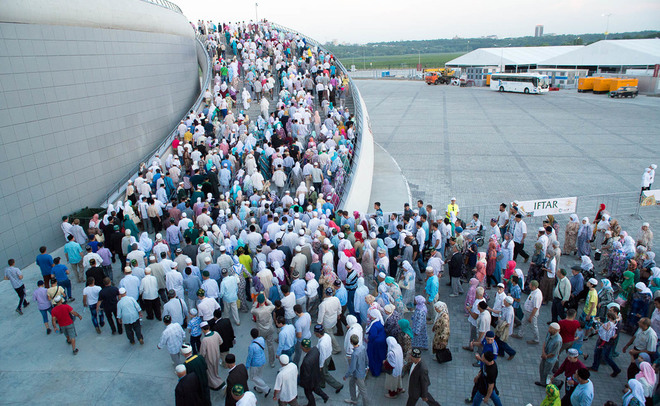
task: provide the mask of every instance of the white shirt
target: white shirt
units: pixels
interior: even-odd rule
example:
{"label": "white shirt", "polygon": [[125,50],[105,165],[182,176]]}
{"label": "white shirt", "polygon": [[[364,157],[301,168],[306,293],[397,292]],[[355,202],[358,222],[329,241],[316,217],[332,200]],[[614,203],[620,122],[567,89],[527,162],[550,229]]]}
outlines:
{"label": "white shirt", "polygon": [[275,384],[273,389],[279,392],[278,396],[280,401],[289,402],[297,397],[297,383],[298,371],[296,365],[291,362],[279,369],[276,379]]}
{"label": "white shirt", "polygon": [[[475,313],[475,314],[479,315],[480,313],[478,306],[478,304],[482,301],[486,301],[484,300],[486,299],[483,298],[479,299],[475,299],[471,309],[471,313]],[[477,319],[472,318],[472,315],[468,315],[468,320],[471,325],[475,327],[477,327]]]}
{"label": "white shirt", "polygon": [[133,299],[138,300],[139,296],[140,285],[141,283],[140,278],[131,274],[125,276],[121,280],[119,284],[119,288],[125,288],[128,296],[132,297]]}
{"label": "white shirt", "polygon": [[509,334],[513,334],[514,322],[514,310],[512,306],[505,306],[502,308],[502,312],[499,320],[503,320],[505,322],[509,323]]}
{"label": "white shirt", "polygon": [[318,296],[318,291],[319,285],[316,279],[311,279],[307,281],[306,290],[306,294],[309,299],[312,299]]}
{"label": "white shirt", "polygon": [[91,267],[90,264],[90,259],[95,259],[96,266],[101,266],[103,261],[101,257],[97,254],[91,252],[86,254],[83,258],[83,266],[85,270],[89,269]]}
{"label": "white shirt", "polygon": [[158,298],[158,283],[156,277],[152,275],[145,275],[141,282],[140,287],[140,292],[144,300],[152,300]]}
{"label": "white shirt", "polygon": [[203,321],[207,321],[213,318],[213,312],[220,307],[216,300],[206,297],[200,301],[197,305],[197,307],[200,317],[202,317]]}
{"label": "white shirt", "polygon": [[171,316],[173,323],[177,323],[183,326],[184,315],[188,315],[188,310],[187,306],[183,300],[177,298],[173,298],[168,301],[163,307],[163,317],[167,315]]}
{"label": "white shirt", "polygon": [[515,221],[515,226],[513,234],[513,241],[517,243],[521,243],[523,238],[523,235],[527,233],[527,228],[526,223],[522,220],[519,222]]}
{"label": "white shirt", "polygon": [[101,287],[97,286],[88,286],[83,289],[83,296],[86,296],[88,306],[96,305],[98,301],[99,293],[101,291]]}
{"label": "white shirt", "polygon": [[[540,309],[542,303],[543,297],[541,291],[537,288],[530,293],[525,302],[523,308],[525,312],[531,313],[534,308]],[[538,310],[535,315],[538,316]]]}
{"label": "white shirt", "polygon": [[319,340],[317,346],[319,350],[320,355],[319,360],[319,368],[321,368],[328,357],[329,358],[332,354],[332,342],[330,336],[326,332]]}
{"label": "white shirt", "polygon": [[503,308],[503,302],[506,296],[507,295],[503,292],[501,293],[497,293],[495,297],[495,301],[492,308],[493,310],[493,315],[497,317],[499,317]]}
{"label": "white shirt", "polygon": [[296,303],[295,295],[293,293],[289,293],[288,296],[283,296],[281,299],[281,303],[285,310],[285,318],[288,319],[292,319],[295,317],[295,313],[293,309]]}
{"label": "white shirt", "polygon": [[183,277],[181,273],[175,270],[171,270],[165,274],[166,278],[166,286],[168,290],[175,290],[177,298],[184,298]]}
{"label": "white shirt", "polygon": [[548,278],[555,278],[556,274],[556,259],[554,256],[551,261],[547,263],[546,262],[545,268],[549,270],[546,273]]}
{"label": "white shirt", "polygon": [[241,399],[237,401],[236,406],[256,406],[257,404],[257,400],[253,392],[249,391],[247,391]]}
{"label": "white shirt", "polygon": [[324,299],[319,306],[317,323],[323,325],[326,330],[329,330],[335,327],[337,322],[337,319],[342,310],[340,302],[338,298],[334,296]]}
{"label": "white shirt", "polygon": [[209,298],[216,299],[219,295],[219,288],[217,282],[214,280],[209,278],[209,279],[204,280],[201,286],[201,288],[205,290],[205,295]]}

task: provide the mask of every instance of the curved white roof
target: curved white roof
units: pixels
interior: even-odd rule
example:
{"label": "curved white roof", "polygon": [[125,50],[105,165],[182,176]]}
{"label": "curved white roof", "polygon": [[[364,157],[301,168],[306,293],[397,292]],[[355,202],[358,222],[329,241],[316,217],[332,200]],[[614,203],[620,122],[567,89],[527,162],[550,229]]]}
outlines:
{"label": "curved white roof", "polygon": [[538,63],[538,65],[551,66],[644,66],[660,64],[660,38],[652,39],[610,40],[602,40],[576,50],[549,58]]}
{"label": "curved white roof", "polygon": [[512,65],[534,65],[549,58],[555,57],[584,48],[583,46],[546,46],[542,47],[509,47],[487,48],[480,48],[447,62],[446,65],[451,66],[489,66]]}

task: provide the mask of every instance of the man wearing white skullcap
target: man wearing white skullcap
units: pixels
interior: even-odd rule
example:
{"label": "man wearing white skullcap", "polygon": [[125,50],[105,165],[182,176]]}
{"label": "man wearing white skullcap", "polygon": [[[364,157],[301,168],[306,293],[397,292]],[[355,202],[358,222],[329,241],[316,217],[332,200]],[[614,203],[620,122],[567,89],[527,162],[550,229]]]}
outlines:
{"label": "man wearing white skullcap", "polygon": [[542,349],[541,360],[539,368],[540,377],[539,381],[535,381],[535,385],[544,387],[551,383],[551,379],[549,375],[558,359],[561,347],[562,347],[562,339],[559,333],[560,327],[558,323],[554,322],[549,325],[549,326],[544,345]]}
{"label": "man wearing white skullcap", "polygon": [[199,377],[194,373],[188,373],[185,364],[180,364],[175,367],[175,372],[179,380],[175,389],[175,402],[178,406],[179,404],[194,405],[200,405],[205,403],[203,396],[203,392],[201,390]]}
{"label": "man wearing white skullcap", "polygon": [[280,405],[287,404],[297,404],[297,386],[298,370],[295,364],[289,362],[289,357],[285,354],[279,355],[279,361],[282,366],[277,375],[274,387],[273,386],[274,392],[273,400],[277,400]]}
{"label": "man wearing white skullcap", "polygon": [[117,305],[117,318],[123,325],[128,339],[131,344],[135,344],[134,336],[136,335],[141,345],[144,343],[141,331],[141,316],[142,318],[141,310],[142,310],[136,300],[132,297],[127,295],[126,289],[120,287],[119,291],[120,299]]}

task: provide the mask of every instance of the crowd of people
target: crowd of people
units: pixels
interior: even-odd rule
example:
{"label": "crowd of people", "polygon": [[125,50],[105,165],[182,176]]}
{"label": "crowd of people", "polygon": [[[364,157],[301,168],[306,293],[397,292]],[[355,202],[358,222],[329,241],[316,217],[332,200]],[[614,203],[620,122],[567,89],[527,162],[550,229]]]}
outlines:
{"label": "crowd of people", "polygon": [[[266,22],[213,24],[201,22],[197,26],[214,58],[214,81],[201,112],[192,111],[181,123],[170,156],[153,158],[127,186],[125,197],[82,226],[79,219],[62,218],[65,258],[53,258],[44,246],[35,260],[43,276],[32,296],[42,316],[46,334],[62,333],[77,355],[75,318],[84,319],[69,305],[82,282],[82,300],[99,335],[107,322],[113,335],[125,333],[131,345],[144,343],[142,317],[164,323],[158,347],[168,352],[179,380],[175,390],[176,405],[211,405],[211,391],[225,391],[225,405],[256,406],[259,397],[297,406],[300,385],[309,406],[328,399],[328,385],[338,394],[348,385],[346,403],[369,405],[378,402],[366,391],[365,378],[382,380],[383,396],[413,405],[420,400],[436,406],[428,364],[451,362],[449,308],[440,298],[441,279],[451,287],[450,298],[465,295],[465,321],[470,325],[470,339],[462,348],[474,353],[475,384],[465,403],[502,405],[497,382],[500,355],[514,360],[517,344],[510,338],[527,338],[529,347],[540,344],[539,385],[546,390],[541,405],[591,405],[595,394],[591,379],[603,359],[617,375],[622,371],[614,360],[621,332],[632,336],[620,350],[630,355],[622,406],[653,405],[660,401],[657,382],[660,321],[660,270],[654,262],[653,233],[645,222],[634,240],[601,205],[594,222],[572,215],[559,244],[560,224],[550,214],[534,238],[527,233],[526,214],[516,202],[500,205],[496,216],[485,226],[476,213],[465,223],[455,198],[441,211],[419,200],[415,209],[406,204],[402,212],[385,216],[376,202],[372,215],[338,209],[339,190],[349,169],[356,135],[353,116],[343,105],[348,82],[332,56],[297,35],[276,30]],[[11,259],[5,273],[19,297],[18,314],[28,305],[21,271]],[[241,325],[241,313],[250,314],[250,339],[237,343],[235,329]],[[539,333],[538,318],[546,302],[552,317],[545,338]],[[584,341],[597,340],[589,369],[584,364],[590,354],[582,351]],[[266,364],[279,370],[272,385],[262,377]],[[232,350],[236,345],[247,346],[248,357],[241,364]],[[581,265],[563,269],[573,255],[580,259]],[[247,113],[255,100],[260,112],[254,119]],[[478,238],[488,241],[486,251],[479,251]],[[533,254],[525,251],[527,241],[534,241]],[[112,273],[117,262],[123,275]],[[529,261],[526,275],[520,268]]]}

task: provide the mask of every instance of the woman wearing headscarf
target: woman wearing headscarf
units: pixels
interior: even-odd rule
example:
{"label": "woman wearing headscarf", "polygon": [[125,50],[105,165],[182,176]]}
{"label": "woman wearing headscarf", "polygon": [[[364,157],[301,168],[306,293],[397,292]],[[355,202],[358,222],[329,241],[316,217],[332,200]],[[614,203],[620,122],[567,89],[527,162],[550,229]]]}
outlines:
{"label": "woman wearing headscarf", "polygon": [[432,343],[432,350],[439,362],[441,362],[440,357],[440,353],[447,348],[450,332],[450,322],[446,302],[438,301],[434,304],[435,318],[432,329],[434,335]]}
{"label": "woman wearing headscarf", "polygon": [[138,244],[138,248],[145,253],[147,257],[149,256],[153,247],[153,242],[149,237],[147,232],[143,232],[140,236],[140,238]]}
{"label": "woman wearing headscarf", "polygon": [[589,218],[584,217],[580,226],[578,230],[577,239],[577,254],[580,256],[585,255],[589,256],[591,252],[591,248],[590,241],[592,237],[593,232],[592,226],[589,222]]}
{"label": "woman wearing headscarf", "polygon": [[369,361],[369,368],[371,375],[375,377],[379,376],[382,368],[383,362],[386,358],[387,352],[386,336],[382,321],[382,317],[380,313],[377,309],[370,309],[368,315],[369,324],[366,329],[367,353]]}
{"label": "woman wearing headscarf", "polygon": [[611,253],[609,257],[608,264],[606,270],[608,277],[611,281],[616,282],[620,281],[624,272],[626,269],[626,255],[622,248],[622,243],[616,240],[613,244],[613,248]]}
{"label": "woman wearing headscarf", "polygon": [[560,393],[559,389],[553,384],[547,385],[545,390],[546,396],[542,402],[541,402],[540,406],[561,406],[561,402]]}
{"label": "woman wearing headscarf", "polygon": [[531,261],[528,272],[526,280],[527,285],[533,280],[539,281],[542,274],[542,269],[544,265],[546,260],[545,256],[543,252],[543,245],[540,241],[534,244],[535,250],[531,257]]}
{"label": "woman wearing headscarf", "polygon": [[404,362],[402,347],[398,344],[395,337],[387,337],[386,342],[388,347],[386,359],[384,362],[386,362],[391,370],[386,376],[385,385],[387,392],[385,396],[391,399],[396,398],[399,394],[403,392],[402,378],[402,374]]}
{"label": "woman wearing headscarf", "polygon": [[637,244],[645,246],[649,250],[651,250],[653,246],[653,233],[650,229],[650,224],[647,222],[643,223],[639,232],[637,236]]}
{"label": "woman wearing headscarf", "polygon": [[385,282],[388,288],[388,293],[393,301],[391,302],[395,307],[400,315],[406,312],[406,308],[404,305],[402,293],[398,283],[396,283],[395,278],[390,276],[385,277]]}
{"label": "woman wearing headscarf", "polygon": [[625,393],[622,398],[623,401],[622,406],[644,406],[646,401],[645,398],[643,385],[635,379],[629,379],[624,389]]}
{"label": "woman wearing headscarf", "polygon": [[134,222],[130,218],[128,215],[124,215],[124,222],[123,222],[125,230],[130,230],[132,236],[136,236],[139,235],[139,231],[137,227]]}
{"label": "woman wearing headscarf", "polygon": [[363,339],[363,328],[358,322],[357,318],[352,315],[348,315],[346,318],[348,329],[346,332],[344,342],[344,348],[345,352],[350,364],[350,356],[352,355],[354,347],[350,342],[351,335],[356,335],[359,340],[359,345],[362,345]]}
{"label": "woman wearing headscarf", "polygon": [[[652,297],[650,289],[642,282],[638,282],[635,286],[635,290],[633,291],[632,298],[627,305],[628,311],[624,326],[624,331],[631,334],[636,330],[638,321],[642,318],[648,316],[649,312],[649,307],[652,302]],[[623,314],[626,314],[625,309]]]}
{"label": "woman wearing headscarf", "polygon": [[478,281],[479,282],[479,286],[485,287],[486,285],[486,265],[483,261],[478,261],[476,264],[475,276],[474,276]]}
{"label": "woman wearing headscarf", "polygon": [[393,301],[388,292],[388,289],[386,284],[380,284],[378,287],[378,296],[376,297],[376,301],[381,308],[383,308],[387,305],[394,302]]}
{"label": "woman wearing headscarf", "polygon": [[140,223],[140,219],[135,212],[131,204],[131,200],[128,200],[124,205],[124,215],[128,215],[130,218],[134,223],[136,225]]}
{"label": "woman wearing headscarf", "polygon": [[497,285],[499,283],[498,278],[495,274],[497,266],[498,244],[496,240],[491,238],[489,242],[487,253],[486,274],[487,283],[487,287],[490,288],[491,286],[491,280],[494,281],[494,285]]}
{"label": "woman wearing headscarf", "polygon": [[504,282],[506,288],[508,289],[511,276],[515,274],[516,262],[516,261],[511,260],[507,262],[505,269],[503,273],[503,284]]}
{"label": "woman wearing headscarf", "polygon": [[91,232],[95,232],[100,229],[101,221],[99,217],[98,213],[94,213],[93,217],[90,220],[88,229],[89,229],[91,235]]}
{"label": "woman wearing headscarf", "polygon": [[563,250],[564,253],[569,254],[571,253],[576,254],[577,250],[576,245],[577,237],[580,226],[577,214],[571,214],[569,223],[567,225],[565,231],[565,240]]}
{"label": "woman wearing headscarf", "polygon": [[649,281],[653,273],[652,269],[656,267],[655,258],[656,254],[651,251],[647,251],[643,259],[642,264],[640,268],[640,276],[643,281]]}
{"label": "woman wearing headscarf", "polygon": [[626,259],[632,259],[636,252],[635,241],[626,231],[622,231],[620,236],[620,240],[622,244],[622,249],[626,255]]}
{"label": "woman wearing headscarf", "polygon": [[[246,279],[251,277],[251,275],[240,262],[238,256],[234,255],[232,259],[234,263],[232,267],[233,272],[238,276],[238,297],[240,304],[239,311],[244,312],[249,311],[249,307],[247,299],[247,293],[246,288],[247,284]],[[239,255],[242,254],[242,250],[239,250]]]}
{"label": "woman wearing headscarf", "polygon": [[363,324],[367,323],[367,315],[369,306],[365,300],[367,295],[369,295],[369,289],[366,287],[363,276],[357,279],[357,286],[354,297],[354,308],[359,322]]}
{"label": "woman wearing headscarf", "polygon": [[642,385],[644,396],[646,399],[646,405],[653,405],[653,400],[652,400],[655,384],[657,379],[655,371],[652,365],[648,362],[644,361],[639,364],[640,371],[636,376],[635,374],[635,379]]}
{"label": "woman wearing headscarf", "polygon": [[384,326],[385,330],[387,336],[397,338],[400,332],[400,328],[398,322],[401,319],[400,314],[392,303],[384,307],[385,315],[385,322]]}
{"label": "woman wearing headscarf", "polygon": [[403,271],[400,277],[399,285],[401,289],[403,298],[403,303],[406,308],[406,312],[414,307],[415,285],[415,281],[416,277],[414,269],[408,261],[404,261],[402,264]]}
{"label": "woman wearing headscarf", "polygon": [[414,335],[411,347],[425,350],[428,349],[428,338],[426,324],[426,316],[427,314],[426,301],[424,297],[420,295],[415,297],[415,310],[412,319],[412,324]]}
{"label": "woman wearing headscarf", "polygon": [[634,288],[635,290],[634,281],[634,273],[630,271],[625,271],[623,274],[623,280],[620,289],[615,301],[622,308],[626,305],[627,301],[631,298]]}
{"label": "woman wearing headscarf", "polygon": [[410,321],[406,319],[400,319],[399,322],[400,332],[398,337],[398,341],[402,347],[404,357],[405,362],[407,367],[409,362],[409,357],[412,350],[412,340],[414,336],[412,329],[410,325]]}
{"label": "woman wearing headscarf", "polygon": [[466,314],[469,315],[469,309],[471,309],[473,305],[476,298],[476,290],[479,285],[479,280],[475,278],[471,278],[469,281],[469,288],[466,296],[465,309]]}
{"label": "woman wearing headscarf", "polygon": [[605,238],[605,232],[609,230],[610,225],[609,221],[610,217],[608,214],[603,214],[598,222],[596,226],[596,233],[595,238],[594,245],[596,249],[600,249],[601,245],[602,245]]}
{"label": "woman wearing headscarf", "polygon": [[613,288],[609,279],[603,278],[605,279],[601,279],[602,287],[598,292],[598,300],[597,309],[598,307],[597,317],[604,319],[607,313],[608,309],[607,305],[609,305],[614,299],[614,293]]}

